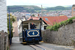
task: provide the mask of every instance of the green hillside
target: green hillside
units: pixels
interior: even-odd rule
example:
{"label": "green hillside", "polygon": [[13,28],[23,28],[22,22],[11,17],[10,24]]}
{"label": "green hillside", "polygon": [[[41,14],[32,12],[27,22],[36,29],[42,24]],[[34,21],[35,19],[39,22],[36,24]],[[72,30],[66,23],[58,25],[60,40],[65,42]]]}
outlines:
{"label": "green hillside", "polygon": [[[32,6],[26,5],[21,5],[19,6],[7,6],[7,11],[9,12],[8,8],[10,8],[10,12],[18,12],[16,11],[21,12],[27,12],[31,13],[40,12],[38,11],[42,12],[40,10],[42,9],[40,7],[31,5]],[[71,6],[67,7],[59,6],[55,6],[57,7],[53,7],[43,8],[43,9],[48,11],[53,10],[71,10],[72,7]]]}
{"label": "green hillside", "polygon": [[57,7],[52,7],[44,8],[47,10],[71,10],[72,7],[67,7],[59,6],[55,6]]}
{"label": "green hillside", "polygon": [[7,6],[7,11],[9,12],[8,8],[10,8],[10,12],[14,12],[18,11],[19,12],[24,12],[22,11],[27,12],[33,12],[33,13],[39,10],[41,10],[41,8],[37,6]]}

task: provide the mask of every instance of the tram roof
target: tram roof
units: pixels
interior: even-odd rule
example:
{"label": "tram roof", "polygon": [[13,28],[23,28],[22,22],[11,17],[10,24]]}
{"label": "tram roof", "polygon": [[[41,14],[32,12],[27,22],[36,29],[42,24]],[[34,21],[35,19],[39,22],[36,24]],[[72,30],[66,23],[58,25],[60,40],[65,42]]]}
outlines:
{"label": "tram roof", "polygon": [[35,22],[42,22],[42,21],[47,25],[43,20],[28,20],[26,21],[22,21],[19,27],[19,29],[21,25],[26,23]]}
{"label": "tram roof", "polygon": [[43,20],[29,20],[25,21],[21,21],[23,22],[20,24],[25,23],[36,22],[41,22]]}

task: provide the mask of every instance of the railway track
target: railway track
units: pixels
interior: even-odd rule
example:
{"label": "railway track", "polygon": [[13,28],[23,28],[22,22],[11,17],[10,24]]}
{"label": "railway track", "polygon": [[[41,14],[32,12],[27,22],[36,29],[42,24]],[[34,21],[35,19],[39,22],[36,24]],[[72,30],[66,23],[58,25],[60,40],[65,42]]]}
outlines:
{"label": "railway track", "polygon": [[39,45],[28,45],[31,47],[35,50],[52,50],[52,49]]}

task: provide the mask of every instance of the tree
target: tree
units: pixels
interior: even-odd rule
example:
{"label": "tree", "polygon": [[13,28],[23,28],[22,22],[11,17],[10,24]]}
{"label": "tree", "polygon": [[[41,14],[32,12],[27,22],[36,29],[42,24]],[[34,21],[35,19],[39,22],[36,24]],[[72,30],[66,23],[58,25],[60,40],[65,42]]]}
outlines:
{"label": "tree", "polygon": [[[16,19],[16,17],[11,14],[10,15],[10,21],[11,33],[11,39],[13,36],[13,28],[12,23],[16,21],[15,17]],[[7,22],[8,34],[9,32],[9,14],[7,14]]]}
{"label": "tree", "polygon": [[32,16],[35,17],[34,13]]}

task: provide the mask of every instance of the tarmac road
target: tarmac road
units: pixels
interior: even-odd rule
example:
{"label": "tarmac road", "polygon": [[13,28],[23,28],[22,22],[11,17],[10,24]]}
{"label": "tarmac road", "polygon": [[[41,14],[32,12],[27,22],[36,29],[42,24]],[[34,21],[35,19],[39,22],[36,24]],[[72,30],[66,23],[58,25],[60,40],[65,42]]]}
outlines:
{"label": "tarmac road", "polygon": [[46,43],[41,43],[39,44],[45,47],[49,48],[53,50],[73,50],[74,49],[73,46],[64,46],[52,44]]}
{"label": "tarmac road", "polygon": [[[32,47],[30,47],[30,45],[23,45],[23,44],[20,44],[20,42],[19,42],[19,37],[13,37],[13,39],[12,39],[12,45],[10,46],[10,50],[35,50],[32,47],[37,48],[36,50],[39,50],[41,48],[35,47],[35,46],[31,45]],[[73,50],[73,47],[70,47],[70,46],[60,46],[61,45],[49,44],[49,43],[40,43],[40,44],[38,44],[38,46],[39,46],[46,49],[46,50]],[[37,44],[36,45],[37,45]]]}

